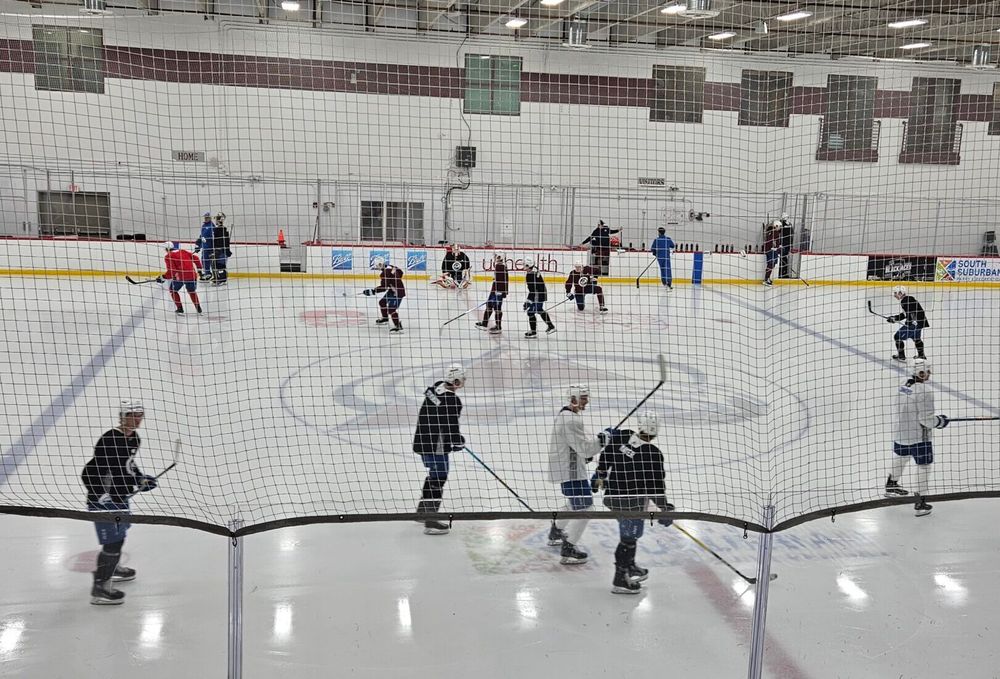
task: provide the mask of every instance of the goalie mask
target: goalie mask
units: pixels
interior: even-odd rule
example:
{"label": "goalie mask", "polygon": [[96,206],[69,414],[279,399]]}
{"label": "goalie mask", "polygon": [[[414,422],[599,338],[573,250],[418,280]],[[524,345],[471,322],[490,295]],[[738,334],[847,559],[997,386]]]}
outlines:
{"label": "goalie mask", "polygon": [[657,435],[659,426],[657,414],[651,412],[646,412],[638,416],[637,421],[638,425],[637,429],[639,434],[652,438]]}

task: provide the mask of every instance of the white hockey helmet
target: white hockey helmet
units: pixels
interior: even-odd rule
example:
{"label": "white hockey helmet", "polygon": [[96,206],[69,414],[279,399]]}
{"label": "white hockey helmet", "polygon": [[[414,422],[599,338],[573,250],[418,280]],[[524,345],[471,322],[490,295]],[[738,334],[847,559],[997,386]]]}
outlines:
{"label": "white hockey helmet", "polygon": [[534,268],[536,264],[534,257],[528,256],[523,259],[523,265],[526,270]]}
{"label": "white hockey helmet", "polygon": [[931,368],[931,364],[929,360],[925,358],[917,358],[913,360],[912,367],[912,373],[914,376],[925,375],[929,376],[932,372]]}
{"label": "white hockey helmet", "polygon": [[637,422],[638,433],[649,436],[651,438],[657,435],[659,427],[658,417],[654,412],[648,411],[638,415]]}
{"label": "white hockey helmet", "polygon": [[576,259],[573,263],[574,269],[579,270],[580,270],[584,267],[584,263],[583,260]]}
{"label": "white hockey helmet", "polygon": [[893,296],[906,296],[908,293],[907,287],[900,285],[894,286],[892,292]]}
{"label": "white hockey helmet", "polygon": [[371,262],[371,270],[380,270],[384,269],[385,265],[385,260],[381,257],[374,257]]}
{"label": "white hockey helmet", "polygon": [[789,215],[787,212],[783,212],[781,215],[781,220],[786,221],[789,219]]}
{"label": "white hockey helmet", "polygon": [[571,384],[568,389],[568,395],[570,399],[578,401],[581,397],[588,397],[589,399],[590,393],[589,386],[584,384]]}
{"label": "white hockey helmet", "polygon": [[783,225],[780,219],[776,219],[771,222],[771,226],[774,227],[779,228]]}
{"label": "white hockey helmet", "polygon": [[179,243],[171,241],[167,241],[162,244],[165,251],[171,251],[179,249]]}
{"label": "white hockey helmet", "polygon": [[466,372],[464,368],[461,364],[454,363],[448,366],[445,376],[444,381],[450,384],[464,383],[466,379]]}
{"label": "white hockey helmet", "polygon": [[131,399],[125,399],[120,402],[119,407],[119,418],[129,414],[135,414],[144,415],[144,407],[140,401]]}

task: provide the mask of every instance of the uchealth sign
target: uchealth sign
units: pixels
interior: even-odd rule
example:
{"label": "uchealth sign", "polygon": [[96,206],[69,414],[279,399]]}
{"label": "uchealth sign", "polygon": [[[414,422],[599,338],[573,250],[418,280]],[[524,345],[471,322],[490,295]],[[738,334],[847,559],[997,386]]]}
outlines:
{"label": "uchealth sign", "polygon": [[[488,272],[494,271],[496,254],[503,256],[508,271],[525,271],[524,256],[533,256],[540,272],[566,272],[571,266],[566,266],[566,253],[547,251],[537,253],[518,253],[514,256],[501,252],[497,253],[485,252],[481,258],[482,270]],[[582,255],[581,259],[586,262],[586,256]]]}
{"label": "uchealth sign", "polygon": [[935,280],[949,282],[1000,282],[1000,259],[990,258],[948,258],[938,257],[935,269]]}

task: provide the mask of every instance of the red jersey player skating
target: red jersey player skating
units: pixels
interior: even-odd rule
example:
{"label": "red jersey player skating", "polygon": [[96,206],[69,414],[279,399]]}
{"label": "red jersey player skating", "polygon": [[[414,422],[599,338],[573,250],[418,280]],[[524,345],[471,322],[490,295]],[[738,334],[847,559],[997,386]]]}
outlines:
{"label": "red jersey player skating", "polygon": [[[502,323],[503,313],[502,308],[503,302],[509,291],[509,277],[504,257],[501,253],[494,256],[494,279],[490,291],[482,321],[476,323],[476,327],[485,330],[489,329],[490,334],[500,334],[502,330]],[[495,326],[490,329],[488,325],[490,318],[495,313]]]}
{"label": "red jersey player skating", "polygon": [[403,271],[397,267],[386,264],[382,258],[375,258],[372,262],[372,269],[380,272],[380,280],[377,287],[363,291],[365,295],[369,296],[384,292],[383,298],[379,300],[380,318],[376,320],[376,324],[385,324],[392,318],[393,326],[389,331],[397,333],[402,332],[402,327],[397,310],[406,294],[403,282]]}
{"label": "red jersey player skating", "polygon": [[169,289],[170,295],[176,307],[175,312],[182,315],[184,311],[179,292],[182,287],[186,288],[197,312],[202,314],[202,309],[198,295],[196,291],[201,265],[200,259],[192,253],[179,248],[179,243],[169,241],[164,243],[164,248],[167,252],[165,258],[166,272],[157,278],[157,281],[170,280]]}

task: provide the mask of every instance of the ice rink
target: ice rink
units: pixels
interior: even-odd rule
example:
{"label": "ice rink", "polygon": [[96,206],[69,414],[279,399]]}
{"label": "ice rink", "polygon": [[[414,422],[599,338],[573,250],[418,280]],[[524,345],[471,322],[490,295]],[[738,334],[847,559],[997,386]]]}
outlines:
{"label": "ice rink", "polygon": [[[563,509],[563,500],[544,474],[549,428],[570,383],[587,382],[593,397],[585,416],[593,431],[613,425],[657,383],[656,355],[668,360],[668,381],[646,405],[660,415],[669,497],[678,510],[759,522],[762,504],[773,502],[779,519],[879,498],[891,458],[891,402],[905,372],[891,361],[893,327],[866,311],[867,299],[884,315],[899,310],[887,287],[759,286],[680,287],[672,294],[655,287],[607,286],[607,315],[562,304],[552,313],[558,332],[528,341],[522,282],[513,282],[500,336],[475,329],[476,311],[442,329],[441,323],[486,300],[487,283],[457,294],[412,281],[400,312],[405,333],[394,337],[375,324],[375,301],[355,295],[363,283],[235,279],[228,287],[201,289],[206,314],[177,316],[157,285],[130,286],[118,279],[12,278],[0,290],[5,339],[0,505],[83,509],[79,472],[122,397],[141,398],[146,408],[140,466],[150,474],[165,466],[173,439],[184,441],[184,456],[157,491],[136,498],[132,511],[223,525],[236,517],[249,524],[300,517],[413,512],[425,470],[409,448],[422,391],[456,360],[469,370],[461,425],[469,445],[536,511]],[[675,529],[651,528],[640,542],[639,563],[654,569],[642,597],[613,597],[609,592],[617,527],[610,521],[593,522],[583,541],[594,558],[570,572],[545,543],[545,521],[459,522],[448,537],[426,537],[412,522],[287,528],[247,538],[246,677],[379,677],[406,672],[439,677],[744,676],[753,590]],[[810,523],[777,535],[768,627],[768,677],[999,677],[996,500],[937,503],[931,516],[917,519],[908,504]],[[127,562],[141,571],[122,609],[108,611],[86,605],[96,540],[87,522],[0,516],[5,552],[0,610],[0,677],[220,676],[225,664],[225,538],[173,527],[136,525],[126,542]],[[931,318],[926,340],[939,412],[953,416],[998,415],[996,292],[911,287]],[[936,433],[931,493],[998,490],[1000,470],[994,423],[960,423]],[[519,511],[518,502],[469,456],[454,455],[443,511]],[[756,537],[724,525],[687,522],[688,527],[748,574],[754,569]],[[550,307],[563,299],[560,276],[549,275]]]}

